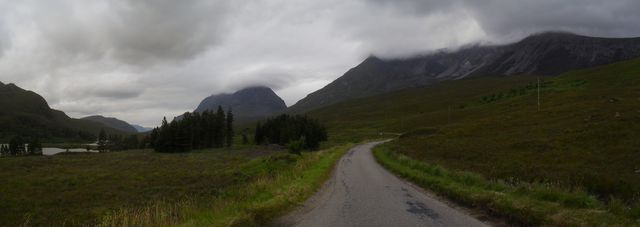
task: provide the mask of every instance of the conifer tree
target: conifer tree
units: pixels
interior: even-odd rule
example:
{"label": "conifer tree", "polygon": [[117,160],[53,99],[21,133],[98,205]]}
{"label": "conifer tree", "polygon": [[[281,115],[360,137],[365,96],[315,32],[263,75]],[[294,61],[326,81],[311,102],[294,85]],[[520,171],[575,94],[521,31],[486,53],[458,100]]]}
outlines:
{"label": "conifer tree", "polygon": [[9,150],[8,145],[4,144],[3,144],[1,145],[0,146],[0,155],[3,156],[8,156],[9,154]]}
{"label": "conifer tree", "polygon": [[233,143],[234,135],[233,128],[233,124],[234,118],[231,107],[230,106],[226,116],[226,134],[225,132],[226,138],[226,145],[227,147],[231,147]]}
{"label": "conifer tree", "polygon": [[16,136],[12,138],[9,143],[9,151],[10,155],[15,156],[20,156],[25,154],[25,143],[21,136]]}
{"label": "conifer tree", "polygon": [[42,155],[42,146],[38,139],[39,138],[33,137],[35,138],[32,138],[28,145],[28,154],[31,155]]}
{"label": "conifer tree", "polygon": [[254,135],[254,142],[258,145],[263,144],[264,140],[264,136],[262,128],[260,122],[258,122],[256,126],[255,132]]}
{"label": "conifer tree", "polygon": [[107,150],[107,135],[104,129],[100,129],[102,130],[99,133],[98,139],[97,143],[99,152],[103,152]]}
{"label": "conifer tree", "polygon": [[[154,129],[143,141],[148,141],[157,152],[187,152],[193,149],[210,148],[217,148],[232,145],[234,136],[233,129],[233,124],[234,118],[231,109],[225,114],[224,110],[219,106],[216,112],[208,110],[201,113],[185,113],[181,119],[168,122],[164,117],[160,127]],[[125,139],[124,144],[133,144],[133,138]]]}
{"label": "conifer tree", "polygon": [[246,134],[244,133],[242,133],[242,144],[246,145],[247,144],[249,143],[249,140]]}
{"label": "conifer tree", "polygon": [[[327,133],[325,128],[317,121],[306,116],[290,116],[285,114],[266,120],[263,125],[258,124],[256,127],[256,143],[259,144],[265,141],[281,145],[288,145],[289,143],[303,141],[303,149],[315,149],[319,148],[321,142],[327,140]],[[300,139],[304,137],[304,141]]]}
{"label": "conifer tree", "polygon": [[214,127],[216,132],[215,141],[215,147],[219,148],[224,146],[225,143],[226,121],[225,113],[221,106],[218,106],[217,112],[215,116],[215,127]]}
{"label": "conifer tree", "polygon": [[160,152],[169,152],[170,146],[170,142],[171,136],[169,130],[170,130],[169,125],[166,119],[166,117],[164,117],[158,132],[158,135],[155,142],[155,149]]}
{"label": "conifer tree", "polygon": [[155,127],[151,132],[148,137],[148,141],[149,145],[151,148],[155,148],[156,139],[158,138],[158,131],[159,131],[158,127]]}

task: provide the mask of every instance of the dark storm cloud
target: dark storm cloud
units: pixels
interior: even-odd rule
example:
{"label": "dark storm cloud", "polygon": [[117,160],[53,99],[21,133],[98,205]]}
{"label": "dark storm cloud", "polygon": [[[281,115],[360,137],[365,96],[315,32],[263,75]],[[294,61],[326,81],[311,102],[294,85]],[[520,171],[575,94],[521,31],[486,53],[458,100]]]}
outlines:
{"label": "dark storm cloud", "polygon": [[113,4],[114,12],[113,19],[106,28],[111,36],[108,42],[113,48],[114,56],[128,62],[151,61],[158,59],[181,60],[191,58],[207,50],[208,47],[219,43],[222,36],[225,17],[229,7],[227,2],[221,1],[202,1],[147,0],[143,1],[119,2]]}
{"label": "dark storm cloud", "polygon": [[518,38],[537,32],[553,30],[560,31],[568,31],[586,35],[598,36],[617,37],[640,36],[640,16],[637,12],[640,7],[640,1],[634,0],[611,0],[607,1],[595,0],[538,0],[534,1],[526,0],[457,0],[445,1],[423,0],[368,0],[372,3],[401,10],[407,13],[429,14],[436,12],[448,12],[463,9],[476,20],[488,36],[498,40]]}
{"label": "dark storm cloud", "polygon": [[550,30],[564,30],[592,36],[609,36],[617,37],[636,36],[640,35],[640,15],[637,11],[640,7],[640,1],[634,0],[611,0],[607,1],[593,0],[573,0],[553,1],[549,0],[529,1],[510,1],[492,0],[487,2],[469,1],[467,4],[484,29],[490,34],[494,34],[498,36],[523,36],[535,32]]}
{"label": "dark storm cloud", "polygon": [[272,87],[290,105],[335,79],[371,54],[383,57],[402,57],[442,48],[453,48],[472,42],[486,41],[503,42],[519,38],[530,33],[548,30],[563,30],[598,36],[640,36],[639,17],[640,1],[634,0],[597,1],[593,0],[486,0],[482,1],[462,0],[439,1],[435,0],[257,0],[253,1],[221,0],[73,0],[48,1],[30,0],[15,1],[0,0],[0,82],[12,82],[41,94],[55,108],[60,109],[75,117],[97,114],[116,117],[135,123],[151,126],[157,124],[163,116],[172,117],[195,108],[201,99],[211,94],[230,92],[249,86],[263,85]]}
{"label": "dark storm cloud", "polygon": [[143,91],[135,89],[124,89],[120,87],[109,87],[105,89],[97,89],[95,90],[91,89],[81,90],[77,90],[76,94],[81,95],[94,97],[98,98],[113,99],[126,99],[133,98],[137,97],[141,95]]}
{"label": "dark storm cloud", "polygon": [[136,1],[112,1],[81,3],[60,4],[56,2],[45,2],[46,7],[38,8],[32,17],[38,30],[55,52],[80,57],[113,58],[114,60],[129,64],[152,64],[165,61],[180,61],[187,60],[207,50],[207,48],[220,42],[225,21],[229,6],[228,1],[200,1],[188,0],[184,1],[162,0],[138,0]]}

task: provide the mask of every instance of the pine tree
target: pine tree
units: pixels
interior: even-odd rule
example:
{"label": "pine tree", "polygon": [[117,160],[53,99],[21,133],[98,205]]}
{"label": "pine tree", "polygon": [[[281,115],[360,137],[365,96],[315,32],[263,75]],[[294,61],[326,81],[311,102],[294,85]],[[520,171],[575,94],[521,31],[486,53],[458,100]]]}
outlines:
{"label": "pine tree", "polygon": [[155,150],[161,152],[168,152],[170,148],[170,134],[169,130],[170,130],[166,117],[164,117],[161,124],[161,127],[159,128],[158,135],[155,142]]}
{"label": "pine tree", "polygon": [[[219,106],[216,112],[207,110],[200,113],[184,113],[182,120],[174,120],[169,123],[164,117],[162,121],[162,125],[158,128],[156,128],[142,141],[149,141],[148,143],[152,145],[155,150],[159,152],[187,152],[193,149],[230,146],[232,145],[234,137],[233,126],[234,117],[231,108],[227,113]],[[123,144],[133,144],[133,138],[129,138],[124,140]]]}
{"label": "pine tree", "polygon": [[103,152],[107,150],[107,135],[104,129],[101,129],[101,132],[100,130],[97,143],[98,147],[98,151],[100,152]]}
{"label": "pine tree", "polygon": [[124,141],[125,149],[134,149],[139,147],[139,145],[138,136],[134,134],[135,135],[131,135]]}
{"label": "pine tree", "polygon": [[317,121],[306,116],[297,116],[281,115],[274,118],[269,119],[262,125],[258,124],[256,128],[256,143],[260,144],[265,141],[281,145],[287,145],[291,143],[300,141],[303,136],[304,138],[303,149],[316,149],[320,147],[320,142],[328,140],[326,129]]}
{"label": "pine tree", "polygon": [[23,155],[26,153],[25,150],[25,143],[21,136],[16,136],[12,138],[9,143],[9,151],[10,155],[14,156],[18,156]]}
{"label": "pine tree", "polygon": [[233,128],[233,124],[234,118],[231,107],[230,106],[226,116],[226,145],[227,147],[231,147],[233,143],[234,135]]}
{"label": "pine tree", "polygon": [[35,137],[29,142],[28,147],[28,154],[31,155],[42,155],[42,146],[38,139],[38,138]]}
{"label": "pine tree", "polygon": [[157,137],[158,139],[158,134],[159,128],[157,127],[155,127],[151,132],[148,137],[148,146],[152,148],[155,148],[156,142]]}
{"label": "pine tree", "polygon": [[219,148],[224,146],[225,140],[225,133],[226,125],[225,127],[226,120],[225,113],[221,106],[218,106],[217,112],[215,115],[215,126],[214,124],[215,132],[215,147]]}
{"label": "pine tree", "polygon": [[264,137],[263,130],[259,121],[256,126],[255,132],[254,135],[254,143],[258,145],[263,144],[264,141]]}
{"label": "pine tree", "polygon": [[246,134],[243,133],[242,136],[242,144],[246,145],[247,144],[249,143],[249,140]]}
{"label": "pine tree", "polygon": [[211,111],[207,110],[207,111],[203,112],[201,121],[202,121],[201,125],[201,129],[204,133],[203,134],[203,148],[209,148],[213,147],[215,134],[215,130],[213,126],[214,124],[214,115]]}
{"label": "pine tree", "polygon": [[5,144],[1,145],[0,146],[0,155],[3,156],[8,156],[9,154],[9,149],[7,145]]}

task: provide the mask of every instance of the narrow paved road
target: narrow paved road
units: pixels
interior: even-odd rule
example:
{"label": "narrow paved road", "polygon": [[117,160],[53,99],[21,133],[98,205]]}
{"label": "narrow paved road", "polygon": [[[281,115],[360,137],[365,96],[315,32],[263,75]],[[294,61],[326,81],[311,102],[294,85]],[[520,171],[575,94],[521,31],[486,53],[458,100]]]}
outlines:
{"label": "narrow paved road", "polygon": [[378,226],[488,226],[482,222],[462,212],[452,208],[393,175],[376,162],[371,152],[371,148],[381,142],[373,142],[357,146],[349,151],[341,160],[331,181],[316,195],[299,210],[283,218],[278,225],[288,225],[309,227],[314,226],[365,226],[369,227]]}

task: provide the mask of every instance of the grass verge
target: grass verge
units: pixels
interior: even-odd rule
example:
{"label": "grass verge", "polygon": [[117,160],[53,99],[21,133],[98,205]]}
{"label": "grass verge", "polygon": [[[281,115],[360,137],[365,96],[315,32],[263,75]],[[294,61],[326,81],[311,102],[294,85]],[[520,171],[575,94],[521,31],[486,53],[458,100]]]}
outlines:
{"label": "grass verge", "polygon": [[438,166],[415,160],[394,151],[393,145],[388,143],[374,148],[374,155],[378,162],[388,169],[402,177],[447,198],[467,206],[483,209],[494,215],[505,218],[512,224],[531,226],[636,226],[640,224],[638,208],[628,208],[624,205],[611,202],[605,205],[592,196],[581,190],[567,190],[550,185],[521,183],[509,184],[499,181],[490,181],[477,174],[463,171],[452,171]]}
{"label": "grass verge", "polygon": [[103,217],[100,221],[99,226],[172,226],[176,225],[189,226],[253,226],[266,224],[274,218],[285,213],[297,205],[303,202],[317,190],[329,176],[336,163],[352,145],[346,144],[317,152],[305,153],[301,156],[282,154],[253,160],[243,165],[236,175],[251,177],[245,183],[239,184],[226,188],[211,199],[186,199],[180,202],[174,202],[170,203],[159,201],[149,206],[136,209],[123,209],[117,210]]}

